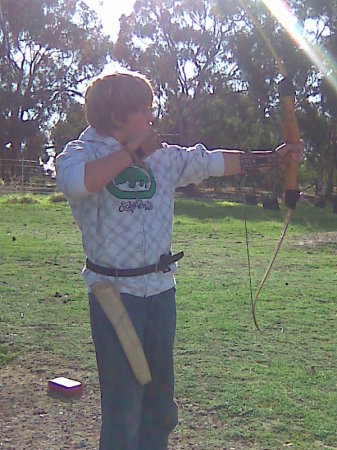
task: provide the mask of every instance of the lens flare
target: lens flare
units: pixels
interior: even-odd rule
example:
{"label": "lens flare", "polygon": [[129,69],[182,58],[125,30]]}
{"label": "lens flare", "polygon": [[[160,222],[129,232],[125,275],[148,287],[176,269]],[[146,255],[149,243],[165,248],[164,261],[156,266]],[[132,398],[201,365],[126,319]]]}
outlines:
{"label": "lens flare", "polygon": [[326,49],[319,45],[310,43],[305,35],[305,31],[296,18],[287,4],[285,0],[262,0],[262,1],[278,21],[286,30],[291,37],[296,43],[307,55],[310,59],[326,77],[337,94],[337,66],[336,62]]}

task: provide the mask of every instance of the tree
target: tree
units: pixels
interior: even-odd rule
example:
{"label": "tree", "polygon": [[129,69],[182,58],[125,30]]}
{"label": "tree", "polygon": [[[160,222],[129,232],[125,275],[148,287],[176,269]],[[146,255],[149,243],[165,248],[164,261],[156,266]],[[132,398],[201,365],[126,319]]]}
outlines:
{"label": "tree", "polygon": [[135,4],[134,10],[130,15],[121,17],[121,29],[114,51],[114,56],[125,66],[148,75],[154,83],[158,103],[157,116],[161,117],[170,109],[175,111],[175,132],[184,136],[191,142],[195,133],[194,114],[206,98],[204,94],[214,93],[218,87],[222,90],[225,85],[233,85],[238,67],[233,61],[230,42],[233,35],[241,28],[240,19],[232,10],[226,10],[229,18],[226,22],[219,15],[212,1],[208,0],[195,1],[191,0],[138,0]]}
{"label": "tree", "polygon": [[64,113],[60,116],[60,120],[58,122],[53,128],[51,135],[51,141],[53,142],[56,155],[61,152],[68,141],[75,139],[79,136],[80,132],[86,127],[87,123],[85,117],[85,113],[83,104],[78,103],[73,103],[69,109],[66,114]]}
{"label": "tree", "polygon": [[197,141],[202,141],[210,148],[220,147],[235,148],[270,148],[280,141],[278,130],[280,122],[279,110],[275,108],[277,93],[276,80],[278,73],[269,51],[264,46],[261,54],[261,39],[258,35],[258,45],[254,45],[255,33],[252,37],[252,26],[237,2],[218,2],[207,0],[197,2],[190,0],[137,0],[133,14],[121,19],[121,30],[114,51],[114,56],[123,64],[129,68],[143,72],[153,81],[158,101],[158,117],[161,119],[157,125],[160,131],[181,135],[177,140],[180,144],[191,144]]}
{"label": "tree", "polygon": [[[261,33],[247,13],[247,9],[258,21],[264,33],[268,36],[280,59],[285,65],[295,85],[297,111],[301,117],[303,139],[309,141],[306,165],[315,160],[320,153],[329,169],[328,179],[332,180],[336,149],[336,118],[334,110],[337,82],[337,74],[332,73],[336,66],[329,65],[327,50],[336,58],[336,22],[337,0],[329,0],[320,3],[315,0],[286,0],[291,9],[297,16],[297,25],[313,49],[318,49],[322,56],[322,64],[319,68],[282,27],[260,0],[243,1],[247,8],[242,9],[242,1],[212,0],[138,0],[131,15],[122,17],[120,33],[113,54],[125,67],[145,73],[153,82],[157,98],[157,127],[161,132],[181,135],[178,142],[182,144],[190,144],[200,140],[210,147],[223,145],[235,147],[258,148],[271,148],[282,141],[282,116],[277,85],[281,75],[270,49],[262,38]],[[311,130],[310,124],[303,118],[311,106],[324,121],[326,136],[330,136],[329,144],[309,138]],[[325,80],[335,78],[335,87],[328,95]],[[277,184],[282,179],[277,175]]]}
{"label": "tree", "polygon": [[[10,158],[14,160],[25,158],[35,159],[42,153],[41,144],[47,131],[60,113],[67,110],[72,103],[81,96],[80,85],[99,72],[105,63],[110,43],[107,38],[103,36],[102,29],[95,13],[87,7],[83,1],[75,0],[0,0],[0,126],[1,130],[0,145],[1,158],[4,152],[10,153]],[[38,135],[40,142],[35,142]]]}
{"label": "tree", "polygon": [[302,119],[304,125],[305,138],[308,143],[308,165],[316,171],[316,176],[325,186],[325,195],[330,196],[336,183],[337,159],[337,62],[337,0],[327,0],[323,2],[318,2],[314,0],[307,0],[300,2],[292,2],[303,24],[310,20],[310,28],[308,35],[313,50],[320,61],[320,65],[313,68],[312,73],[312,97],[303,108],[306,114]]}

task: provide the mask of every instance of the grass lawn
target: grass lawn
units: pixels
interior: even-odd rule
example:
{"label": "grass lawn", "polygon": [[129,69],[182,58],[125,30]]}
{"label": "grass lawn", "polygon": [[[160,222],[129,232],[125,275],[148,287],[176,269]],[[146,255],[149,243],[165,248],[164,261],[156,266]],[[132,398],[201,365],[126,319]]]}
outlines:
{"label": "grass lawn", "polygon": [[[185,256],[180,262],[177,277],[177,297],[178,319],[175,351],[176,371],[176,395],[180,408],[180,422],[173,437],[172,448],[219,449],[272,449],[293,448],[300,449],[337,448],[337,305],[337,275],[336,266],[337,244],[337,217],[329,210],[316,209],[305,203],[299,204],[273,269],[257,303],[257,317],[262,330],[262,335],[254,329],[251,313],[242,205],[210,200],[193,200],[181,198],[176,200],[173,251],[185,250]],[[75,362],[89,374],[88,383],[96,377],[96,364],[91,340],[86,291],[81,275],[84,258],[82,253],[80,233],[75,226],[67,203],[50,201],[50,197],[37,197],[22,203],[19,197],[1,197],[0,203],[0,363],[3,369],[10,366],[15,367],[29,358],[33,365],[35,355]],[[261,207],[249,206],[247,211],[253,286],[256,290],[272,255],[282,229],[282,212],[265,212]]]}

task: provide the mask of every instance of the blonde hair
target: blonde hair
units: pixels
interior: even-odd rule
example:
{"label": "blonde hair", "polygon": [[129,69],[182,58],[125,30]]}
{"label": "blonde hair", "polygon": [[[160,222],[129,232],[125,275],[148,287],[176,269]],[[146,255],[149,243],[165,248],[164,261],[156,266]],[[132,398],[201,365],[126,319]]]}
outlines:
{"label": "blonde hair", "polygon": [[88,87],[85,94],[85,105],[87,122],[99,133],[105,135],[109,135],[118,126],[111,121],[114,118],[119,121],[125,121],[127,117],[130,113],[135,112],[152,105],[153,99],[153,92],[151,84],[146,78],[139,74],[135,73],[126,73],[117,72],[95,79]]}

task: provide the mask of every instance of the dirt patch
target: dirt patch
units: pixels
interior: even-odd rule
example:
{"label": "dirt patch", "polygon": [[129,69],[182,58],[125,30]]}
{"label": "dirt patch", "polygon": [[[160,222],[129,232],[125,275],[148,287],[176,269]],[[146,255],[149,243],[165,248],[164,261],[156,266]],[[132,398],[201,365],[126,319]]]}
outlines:
{"label": "dirt patch", "polygon": [[337,247],[337,232],[322,232],[320,233],[316,233],[304,236],[303,236],[297,241],[295,243],[296,246],[300,246],[306,248],[319,248],[327,246]]}
{"label": "dirt patch", "polygon": [[[64,366],[64,361],[53,361],[31,364],[27,360],[19,363],[12,363],[1,370],[0,383],[1,387],[0,410],[0,448],[8,450],[77,449],[83,448],[94,449],[98,447],[100,416],[100,406],[98,382],[92,382],[92,375],[76,368],[67,368],[65,373],[61,373]],[[63,400],[47,396],[47,384],[49,379],[61,375],[83,381],[85,388],[85,393],[80,398]]]}
{"label": "dirt patch", "polygon": [[[98,448],[100,428],[100,398],[97,374],[76,367],[76,362],[72,362],[61,360],[56,357],[50,360],[28,356],[12,362],[0,371],[0,449],[13,450],[54,450],[83,449],[93,450]],[[81,397],[70,399],[62,399],[49,396],[47,388],[49,379],[58,376],[66,376],[84,383],[84,393]],[[225,425],[216,420],[216,416],[209,413],[183,400],[178,400],[180,408],[185,410],[191,418],[191,434],[209,427],[220,428]],[[205,445],[201,442],[197,442],[195,436],[178,431],[172,434],[169,450],[206,449]]]}
{"label": "dirt patch", "polygon": [[[28,357],[14,361],[0,371],[0,450],[55,450],[82,449],[93,450],[98,449],[100,426],[100,401],[99,386],[96,371],[86,371],[77,367],[76,361],[64,361],[56,358],[40,361],[41,357]],[[185,417],[184,430],[179,423],[176,431],[171,435],[169,450],[204,450],[208,448],[202,441],[202,437],[211,428],[219,431],[227,426],[219,418],[215,411],[210,411],[203,409],[184,398],[177,399],[180,411]],[[85,391],[81,397],[70,399],[62,399],[49,396],[47,390],[48,380],[57,376],[65,376],[83,382]],[[247,443],[243,445],[237,444],[234,449],[247,449]],[[230,448],[223,445],[222,449]]]}

